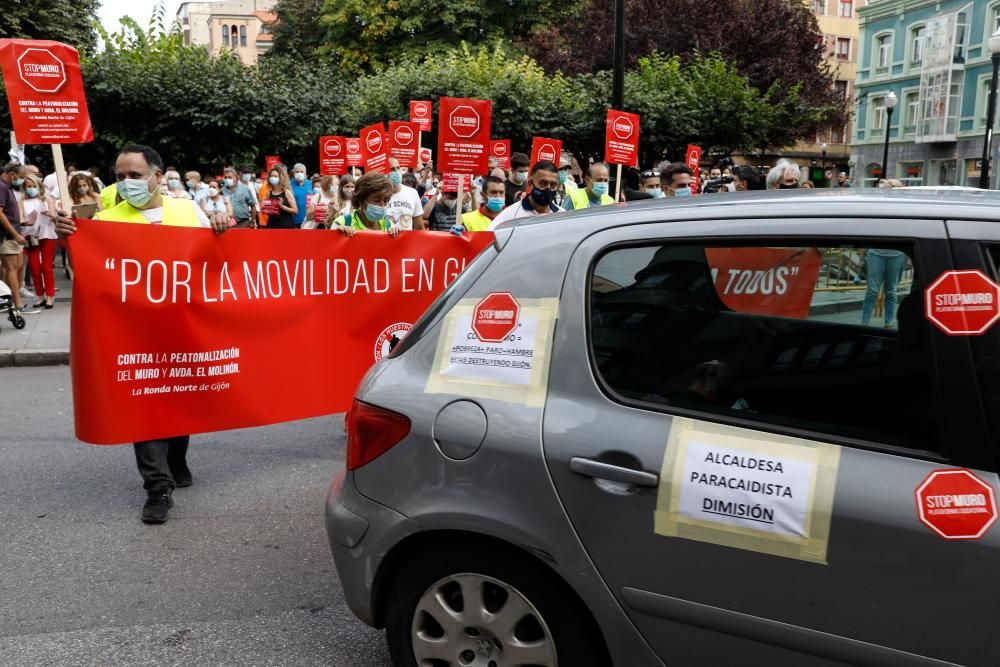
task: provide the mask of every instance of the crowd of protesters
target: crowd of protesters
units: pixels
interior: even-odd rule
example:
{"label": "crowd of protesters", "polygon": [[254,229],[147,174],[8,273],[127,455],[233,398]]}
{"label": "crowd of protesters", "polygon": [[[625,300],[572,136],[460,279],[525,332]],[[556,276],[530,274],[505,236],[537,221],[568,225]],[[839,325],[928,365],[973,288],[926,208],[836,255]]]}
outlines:
{"label": "crowd of protesters", "polygon": [[[506,220],[628,201],[755,190],[815,187],[804,177],[798,165],[783,160],[767,172],[750,165],[735,165],[728,160],[696,173],[682,163],[662,163],[644,171],[632,167],[623,171],[620,185],[613,183],[609,166],[597,161],[583,166],[575,156],[565,151],[556,162],[541,161],[533,165],[525,153],[513,153],[508,170],[498,168],[496,158],[490,158],[487,173],[462,183],[462,200],[458,202],[458,179],[445,177],[428,164],[415,169],[401,167],[396,158],[390,158],[388,174],[362,172],[357,167],[340,176],[310,175],[305,164],[276,164],[261,173],[252,165],[227,165],[214,176],[166,165],[157,177],[156,190],[164,199],[193,201],[197,223],[208,227],[210,218],[224,219],[228,227],[268,229],[335,229],[349,235],[361,230],[379,230],[395,235],[403,231],[443,231],[457,234],[487,230]],[[43,177],[36,166],[10,163],[0,179],[0,279],[11,288],[14,307],[26,315],[53,308],[56,288],[54,277],[56,255],[61,253],[63,266],[69,269],[53,223],[60,194],[55,172]],[[91,217],[124,201],[115,173],[105,186],[96,167],[82,170],[69,163],[67,187],[74,217]],[[846,174],[839,174],[838,187],[850,187]]]}

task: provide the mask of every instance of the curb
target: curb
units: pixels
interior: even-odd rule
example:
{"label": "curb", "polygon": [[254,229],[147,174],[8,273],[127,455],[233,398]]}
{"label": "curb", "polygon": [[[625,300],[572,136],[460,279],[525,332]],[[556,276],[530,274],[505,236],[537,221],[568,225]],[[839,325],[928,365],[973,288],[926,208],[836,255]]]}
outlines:
{"label": "curb", "polygon": [[69,364],[69,349],[0,349],[0,367],[20,367],[65,365]]}

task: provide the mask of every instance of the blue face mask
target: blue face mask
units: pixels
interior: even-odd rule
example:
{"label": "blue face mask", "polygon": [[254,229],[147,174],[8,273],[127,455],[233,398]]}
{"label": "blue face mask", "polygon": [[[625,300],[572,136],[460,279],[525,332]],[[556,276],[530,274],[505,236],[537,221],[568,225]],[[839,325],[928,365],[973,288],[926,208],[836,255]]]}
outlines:
{"label": "blue face mask", "polygon": [[20,188],[23,184],[25,179],[21,178],[15,178],[12,183],[13,187],[16,188]]}
{"label": "blue face mask", "polygon": [[171,190],[176,190],[180,189],[180,179],[168,179],[168,188],[173,189]]}
{"label": "blue face mask", "polygon": [[646,192],[651,195],[655,198],[661,198],[665,196],[664,193],[660,187],[649,187],[651,188],[646,188]]}
{"label": "blue face mask", "polygon": [[692,195],[690,187],[685,187],[683,188],[677,188],[674,192],[675,197],[686,197]]}
{"label": "blue face mask", "polygon": [[525,183],[528,175],[528,172],[515,171],[513,174],[513,182],[519,185]]}
{"label": "blue face mask", "polygon": [[276,186],[280,183],[280,178],[276,176],[273,176],[268,178],[270,186]]}
{"label": "blue face mask", "polygon": [[608,194],[609,188],[609,184],[605,182],[596,182],[592,184],[592,189],[595,195],[602,197]]}
{"label": "blue face mask", "polygon": [[147,204],[151,199],[153,195],[148,188],[149,181],[153,176],[146,179],[124,179],[117,182],[117,191],[120,196],[131,205],[136,208],[141,208]]}
{"label": "blue face mask", "polygon": [[486,208],[493,212],[497,212],[501,211],[504,207],[505,203],[505,199],[504,195],[499,197],[488,197]]}
{"label": "blue face mask", "polygon": [[559,171],[558,173],[559,183],[563,184],[567,181],[569,173],[568,171]]}
{"label": "blue face mask", "polygon": [[365,207],[365,214],[368,219],[373,222],[376,222],[382,219],[385,215],[385,207],[369,203]]}
{"label": "blue face mask", "polygon": [[37,197],[39,193],[39,189],[35,187],[28,187],[25,191],[27,196],[32,198]]}
{"label": "blue face mask", "polygon": [[393,170],[388,173],[388,178],[390,182],[393,186],[399,186],[402,182],[402,174],[397,170]]}

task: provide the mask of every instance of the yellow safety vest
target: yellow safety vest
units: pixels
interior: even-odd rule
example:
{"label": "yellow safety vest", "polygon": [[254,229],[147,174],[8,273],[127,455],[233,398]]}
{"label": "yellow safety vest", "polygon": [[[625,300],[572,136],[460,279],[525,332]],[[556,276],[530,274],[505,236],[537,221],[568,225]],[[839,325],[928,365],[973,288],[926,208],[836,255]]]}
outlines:
{"label": "yellow safety vest", "polygon": [[[341,215],[334,221],[334,225],[348,227],[360,231],[373,231],[360,220],[359,210],[355,209],[349,215]],[[387,218],[383,217],[379,222],[379,226],[382,231],[387,231],[394,225]]]}
{"label": "yellow safety vest", "polygon": [[[194,208],[195,204],[191,200],[170,198],[163,196],[163,217],[162,224],[167,226],[190,227],[201,227]],[[122,202],[108,209],[98,212],[94,217],[99,220],[132,223],[149,223],[141,212],[126,201]]]}
{"label": "yellow safety vest", "polygon": [[[588,208],[590,205],[590,199],[586,189],[584,188],[579,188],[579,189],[569,192],[568,193],[573,205],[573,210],[578,210]],[[601,205],[606,205],[613,204],[614,200],[608,195],[601,195]]]}
{"label": "yellow safety vest", "polygon": [[117,195],[117,183],[113,183],[105,188],[99,193],[99,198],[102,210],[107,210],[112,208],[116,205]]}
{"label": "yellow safety vest", "polygon": [[486,231],[492,222],[492,219],[487,216],[477,209],[477,210],[463,214],[462,218],[462,222],[466,229],[471,232]]}

